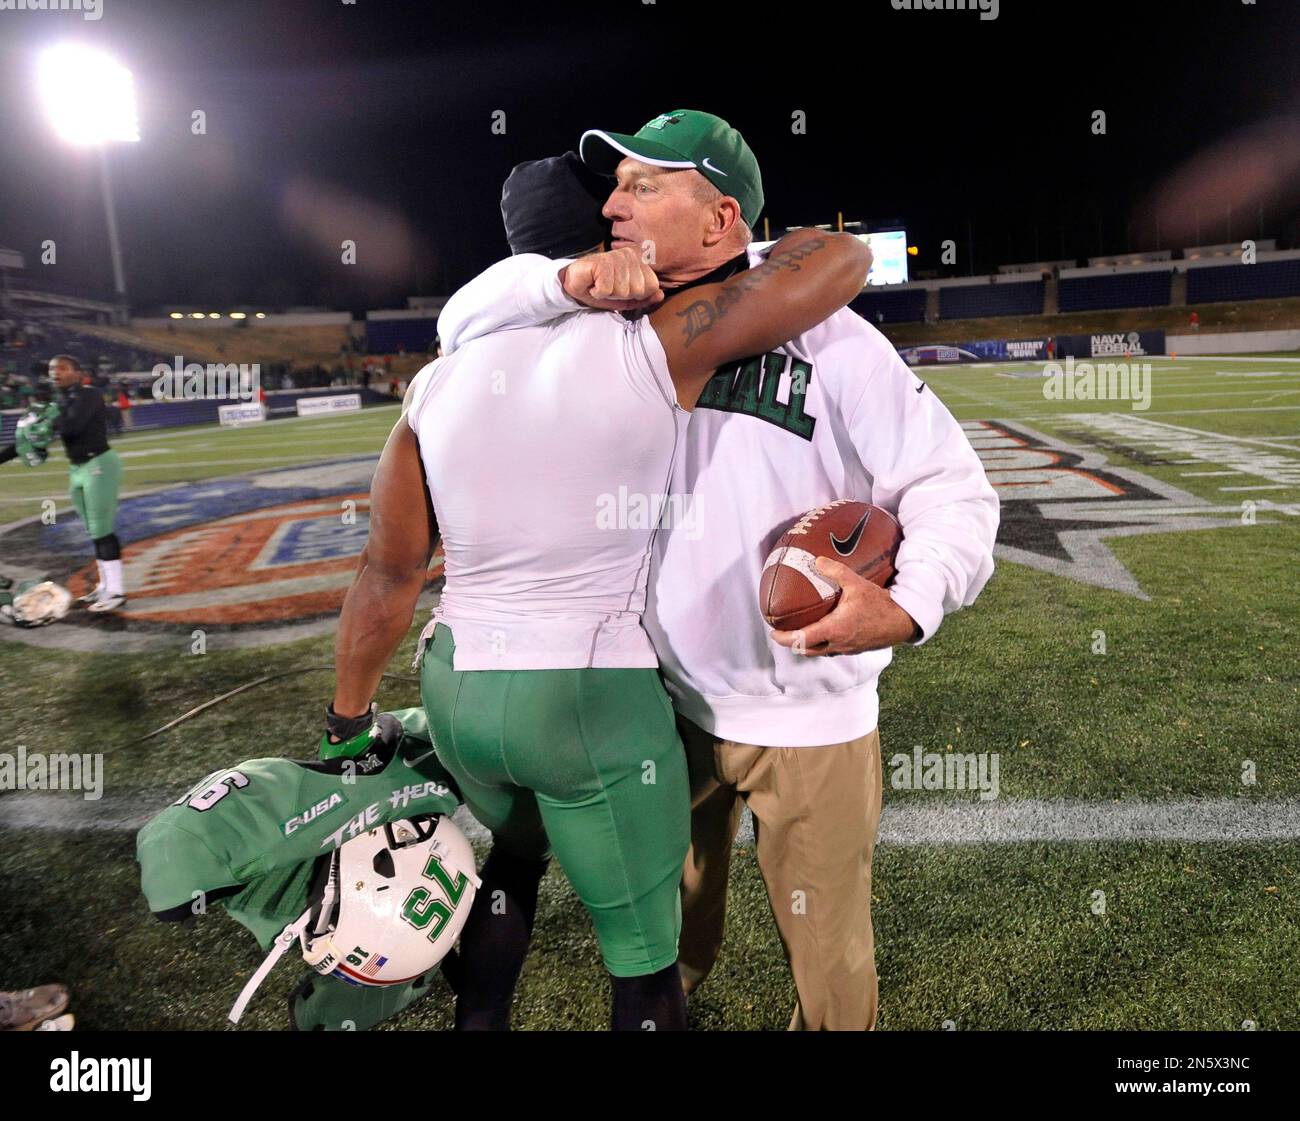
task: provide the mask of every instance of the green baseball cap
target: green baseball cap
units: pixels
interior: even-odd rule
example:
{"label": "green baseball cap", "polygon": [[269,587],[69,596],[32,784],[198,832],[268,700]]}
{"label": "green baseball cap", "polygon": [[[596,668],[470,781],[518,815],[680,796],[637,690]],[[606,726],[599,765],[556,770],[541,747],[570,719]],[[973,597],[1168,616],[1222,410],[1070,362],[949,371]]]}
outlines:
{"label": "green baseball cap", "polygon": [[753,228],[764,203],[759,163],[739,132],[716,115],[696,110],[676,110],[656,116],[633,135],[594,130],[587,130],[580,139],[579,152],[584,163],[599,173],[612,174],[623,157],[632,157],[658,167],[697,170],[724,194],[735,198],[740,203],[743,219]]}

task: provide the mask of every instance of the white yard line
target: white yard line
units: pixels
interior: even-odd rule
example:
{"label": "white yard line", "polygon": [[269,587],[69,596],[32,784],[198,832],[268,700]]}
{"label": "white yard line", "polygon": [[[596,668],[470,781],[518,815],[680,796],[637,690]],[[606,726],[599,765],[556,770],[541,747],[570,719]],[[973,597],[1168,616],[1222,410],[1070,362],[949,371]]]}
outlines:
{"label": "white yard line", "polygon": [[[1159,842],[1235,843],[1300,840],[1300,799],[1243,800],[1236,798],[1154,801],[1001,800],[981,803],[972,796],[884,807],[879,838],[883,846],[936,847],[1005,843]],[[48,793],[12,793],[0,798],[0,829],[70,832],[133,832],[168,805],[169,793],[150,798],[135,796],[86,801],[71,795]],[[486,840],[487,833],[462,806],[455,817],[472,840]],[[747,810],[736,843],[753,845],[752,821]]]}
{"label": "white yard line", "polygon": [[1287,490],[1292,489],[1296,489],[1296,484],[1268,484],[1264,485],[1241,486],[1221,487],[1217,488],[1222,492],[1236,492],[1269,490],[1282,489]]}
{"label": "white yard line", "polygon": [[1291,362],[1300,363],[1300,357],[1293,358],[1236,356],[1220,354],[1204,356],[1182,355],[1176,360],[1181,363],[1186,361],[1197,362]]}

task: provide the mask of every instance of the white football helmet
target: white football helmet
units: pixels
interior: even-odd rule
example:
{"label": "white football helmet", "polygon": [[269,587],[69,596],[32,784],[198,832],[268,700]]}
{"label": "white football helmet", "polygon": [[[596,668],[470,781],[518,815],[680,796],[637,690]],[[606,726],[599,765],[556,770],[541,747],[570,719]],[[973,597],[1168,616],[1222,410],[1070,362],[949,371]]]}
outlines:
{"label": "white football helmet", "polygon": [[72,595],[67,589],[56,583],[48,581],[29,581],[19,584],[12,596],[12,601],[3,607],[3,614],[6,619],[18,626],[32,628],[47,625],[58,621],[66,616],[72,604]]}
{"label": "white football helmet", "polygon": [[284,930],[267,959],[246,985],[228,1018],[237,1023],[252,995],[281,955],[296,941],[301,944],[304,960],[316,971],[358,986],[386,986],[410,982],[434,968],[454,945],[467,918],[480,883],[470,843],[449,816],[402,819],[378,827],[345,843],[328,858],[327,866],[311,893],[308,910]]}

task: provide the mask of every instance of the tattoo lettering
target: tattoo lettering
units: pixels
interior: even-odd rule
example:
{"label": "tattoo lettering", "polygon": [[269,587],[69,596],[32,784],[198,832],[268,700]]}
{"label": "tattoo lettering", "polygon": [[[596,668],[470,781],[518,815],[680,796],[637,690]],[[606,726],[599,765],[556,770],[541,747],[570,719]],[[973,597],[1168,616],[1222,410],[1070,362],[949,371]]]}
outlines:
{"label": "tattoo lettering", "polygon": [[689,346],[693,341],[712,327],[716,321],[717,315],[712,300],[697,300],[677,315],[685,321],[683,325],[685,345]]}
{"label": "tattoo lettering", "polygon": [[676,315],[683,321],[683,345],[687,347],[714,327],[746,294],[762,287],[781,272],[801,272],[801,262],[827,246],[822,237],[813,237],[803,244],[784,250],[756,268],[751,269],[725,282],[715,300],[698,299]]}

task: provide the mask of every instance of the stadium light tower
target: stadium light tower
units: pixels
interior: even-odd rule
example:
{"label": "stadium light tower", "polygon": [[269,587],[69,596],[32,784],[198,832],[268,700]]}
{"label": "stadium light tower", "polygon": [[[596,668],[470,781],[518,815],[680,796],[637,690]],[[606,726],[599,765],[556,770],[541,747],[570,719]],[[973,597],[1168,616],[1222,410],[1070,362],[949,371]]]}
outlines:
{"label": "stadium light tower", "polygon": [[140,138],[132,72],[102,53],[83,46],[70,44],[51,48],[40,57],[38,71],[40,91],[54,129],[62,139],[74,145],[97,148],[101,185],[113,267],[117,315],[124,320],[127,314],[126,287],[107,157],[107,145],[116,142],[137,142]]}

